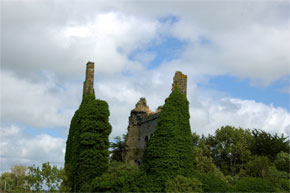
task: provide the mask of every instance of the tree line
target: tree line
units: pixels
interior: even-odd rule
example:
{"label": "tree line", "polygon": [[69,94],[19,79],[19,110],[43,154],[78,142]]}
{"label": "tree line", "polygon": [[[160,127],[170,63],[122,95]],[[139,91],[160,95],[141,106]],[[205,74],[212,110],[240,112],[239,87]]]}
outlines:
{"label": "tree line", "polygon": [[59,168],[55,165],[51,165],[48,161],[47,163],[43,163],[41,167],[33,165],[28,167],[21,165],[16,165],[11,168],[9,172],[5,172],[1,174],[0,181],[0,188],[1,192],[40,192],[44,191],[53,192],[66,192],[70,191],[68,187],[65,186],[63,182],[66,181],[66,176],[63,168]]}

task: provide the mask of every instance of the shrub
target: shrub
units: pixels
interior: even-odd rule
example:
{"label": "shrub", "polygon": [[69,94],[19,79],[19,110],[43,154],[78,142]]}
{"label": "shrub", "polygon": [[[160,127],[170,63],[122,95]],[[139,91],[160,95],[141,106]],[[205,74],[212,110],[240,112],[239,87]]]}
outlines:
{"label": "shrub", "polygon": [[168,180],[165,184],[165,192],[202,192],[202,184],[198,179],[194,178],[187,178],[183,176],[178,175],[177,177],[172,180]]}
{"label": "shrub", "polygon": [[244,178],[237,182],[237,183],[235,186],[234,191],[239,192],[275,192],[275,188],[273,184],[268,180],[260,178],[257,178],[251,177],[249,178]]}
{"label": "shrub", "polygon": [[203,186],[204,193],[205,192],[230,192],[232,189],[230,185],[217,176],[212,173],[208,173],[206,174],[200,174],[198,175],[198,179],[202,182]]}
{"label": "shrub", "polygon": [[246,170],[248,175],[254,177],[264,177],[268,176],[270,164],[270,160],[265,156],[253,156],[253,159],[246,164]]}
{"label": "shrub", "polygon": [[92,183],[91,188],[93,192],[137,192],[140,190],[139,189],[136,182],[140,178],[141,174],[138,167],[136,166],[131,166],[133,165],[117,162],[112,162],[109,167],[107,172],[102,175],[103,176],[97,177],[95,178]]}
{"label": "shrub", "polygon": [[280,179],[278,183],[278,184],[280,188],[281,189],[286,190],[284,191],[290,192],[290,180],[288,179]]}
{"label": "shrub", "polygon": [[275,159],[274,163],[276,167],[278,170],[290,173],[290,154],[282,151],[279,153],[278,153]]}
{"label": "shrub", "polygon": [[272,165],[269,169],[269,177],[268,175],[269,180],[273,182],[273,183],[277,183],[278,182],[282,179],[286,179],[290,178],[290,174],[286,172],[282,171],[280,171],[274,166],[276,165]]}

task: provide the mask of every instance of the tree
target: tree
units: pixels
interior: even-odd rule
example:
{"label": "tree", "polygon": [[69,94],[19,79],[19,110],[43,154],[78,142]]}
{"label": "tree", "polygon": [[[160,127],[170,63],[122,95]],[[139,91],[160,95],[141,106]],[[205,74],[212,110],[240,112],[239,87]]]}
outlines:
{"label": "tree", "polygon": [[123,140],[118,136],[114,138],[115,142],[111,142],[110,144],[111,152],[111,156],[110,158],[111,162],[114,161],[122,162],[124,161],[125,149],[125,135],[123,135]]}
{"label": "tree", "polygon": [[64,169],[62,168],[58,169],[56,165],[52,166],[48,161],[47,163],[43,163],[41,168],[34,165],[29,167],[28,168],[28,173],[27,175],[28,183],[30,186],[30,190],[32,191],[39,192],[45,190],[45,189],[50,192],[56,192],[60,190],[70,191],[69,190],[66,186],[65,188],[63,183],[65,180]]}
{"label": "tree", "polygon": [[104,101],[100,100],[96,100],[94,94],[83,95],[82,103],[72,119],[69,133],[67,143],[65,159],[65,167],[68,178],[68,183],[73,191],[81,191],[85,192],[90,191],[90,183],[95,177],[100,176],[107,170],[109,159],[109,141],[108,137],[111,132],[111,126],[109,123],[109,113],[108,104]]}
{"label": "tree", "polygon": [[253,158],[249,161],[248,161],[246,165],[245,165],[248,176],[257,177],[264,177],[268,176],[269,173],[270,161],[267,156],[253,156]]}
{"label": "tree", "polygon": [[279,153],[278,153],[274,161],[274,163],[277,169],[281,171],[284,171],[290,173],[290,154],[282,151]]}
{"label": "tree", "polygon": [[35,165],[28,167],[28,182],[30,186],[30,189],[33,191],[40,192],[42,190],[43,186],[42,173],[40,168],[35,166]]}
{"label": "tree", "polygon": [[1,174],[0,181],[1,190],[2,190],[5,192],[23,192],[29,190],[29,187],[27,183],[27,178],[26,174],[27,172],[27,167],[23,165],[14,165],[10,170],[10,172],[5,172]]}
{"label": "tree", "polygon": [[36,167],[35,165],[27,167],[20,165],[13,166],[11,169],[11,172],[6,172],[1,174],[0,183],[1,189],[5,192],[39,192],[47,190],[47,191],[52,192],[62,191],[69,192],[69,190],[61,183],[65,180],[64,169],[62,168],[58,169],[57,166],[51,166],[48,161],[47,163],[42,163],[42,167]]}
{"label": "tree", "polygon": [[26,189],[25,186],[25,180],[27,179],[25,179],[27,168],[26,166],[20,165],[16,165],[11,168],[11,177],[14,178],[16,185],[16,190],[18,191],[22,191]]}
{"label": "tree", "polygon": [[221,127],[221,129],[217,129],[214,136],[209,135],[207,139],[207,145],[209,145],[211,151],[211,155],[214,163],[218,166],[225,175],[229,175],[233,176],[238,173],[241,168],[243,164],[245,164],[249,158],[251,154],[250,149],[250,145],[253,139],[249,130],[245,130],[241,128],[238,129],[234,127],[229,126]]}
{"label": "tree", "polygon": [[[191,131],[189,121],[190,116],[189,113],[189,104],[184,94],[176,87],[167,99],[159,117],[157,121],[157,125],[156,130],[148,142],[144,155],[143,163],[141,166],[143,170],[155,183],[159,185],[160,191],[163,191],[165,181],[175,178],[178,175],[189,177],[194,172],[194,157],[192,145]],[[153,191],[158,191],[157,189]]]}
{"label": "tree", "polygon": [[290,147],[289,143],[289,139],[288,141],[286,136],[285,138],[282,133],[281,137],[280,138],[277,134],[273,135],[264,131],[256,129],[252,131],[252,134],[254,139],[251,147],[251,151],[253,155],[257,155],[266,156],[270,159],[271,163],[275,159],[276,155],[282,151],[284,152],[288,152]]}
{"label": "tree", "polygon": [[5,172],[1,174],[0,183],[1,190],[0,188],[0,190],[4,192],[15,192],[16,190],[16,185],[15,180],[12,176],[10,172]]}
{"label": "tree", "polygon": [[193,133],[192,136],[192,141],[194,154],[195,164],[196,169],[200,172],[205,173],[211,172],[222,178],[226,178],[225,177],[221,171],[216,166],[213,162],[212,159],[212,157],[210,157],[210,152],[209,147],[206,143],[206,140],[204,136],[203,135],[201,139],[196,133]]}

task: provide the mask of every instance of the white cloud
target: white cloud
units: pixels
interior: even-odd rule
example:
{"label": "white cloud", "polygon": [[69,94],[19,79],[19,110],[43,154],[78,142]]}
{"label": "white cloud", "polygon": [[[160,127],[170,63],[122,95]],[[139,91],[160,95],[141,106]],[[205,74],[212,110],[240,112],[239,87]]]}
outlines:
{"label": "white cloud", "polygon": [[[31,126],[29,127],[40,128],[68,127],[70,119],[74,110],[77,105],[77,99],[80,94],[76,95],[75,90],[71,84],[69,88],[64,85],[64,88],[58,87],[53,77],[47,77],[44,82],[33,82],[23,79],[19,79],[12,73],[4,71],[1,71],[1,92],[0,96],[1,100],[1,122],[6,123],[18,123]],[[80,88],[79,84],[76,88]]]}
{"label": "white cloud", "polygon": [[[21,1],[13,2],[3,1],[3,32],[1,38],[2,56],[1,61],[3,68],[17,72],[19,76],[26,76],[43,69],[54,71],[59,78],[81,77],[83,71],[83,65],[86,61],[91,60],[96,62],[96,72],[105,73],[117,73],[124,70],[138,71],[143,70],[143,66],[137,62],[133,62],[128,59],[130,52],[147,44],[163,35],[172,35],[178,38],[191,41],[194,46],[189,46],[179,62],[195,69],[203,75],[229,74],[243,78],[250,78],[253,82],[267,85],[289,73],[290,58],[289,53],[289,1],[272,2],[238,1],[222,1],[214,2],[184,1],[132,2],[120,1],[116,2],[106,1],[77,1],[73,3],[66,1],[59,2],[49,1]],[[199,45],[199,39],[202,35],[212,40],[212,45],[205,47]],[[168,16],[175,16],[179,19],[172,25],[157,20]]]}
{"label": "white cloud", "polygon": [[289,56],[290,46],[289,41],[290,43],[289,27],[273,27],[257,25],[249,26],[245,29],[241,29],[229,33],[225,33],[218,38],[216,44],[220,45],[220,54],[221,62],[226,70],[233,75],[244,78],[250,78],[258,83],[269,84],[289,74],[290,54]]}
{"label": "white cloud", "polygon": [[54,165],[57,165],[63,167],[64,160],[65,144],[65,139],[61,138],[53,137],[46,134],[42,134],[34,136],[29,135],[25,133],[23,129],[15,125],[5,126],[0,127],[0,137],[1,141],[0,144],[0,148],[1,172],[9,170],[13,165],[17,165],[21,164],[26,166],[30,166],[34,164],[40,166],[42,163],[49,162]]}
{"label": "white cloud", "polygon": [[290,113],[285,109],[279,107],[275,107],[256,102],[253,100],[244,100],[232,98],[224,98],[216,100],[210,98],[199,100],[199,105],[191,105],[190,111],[191,115],[191,123],[192,131],[201,134],[214,133],[214,131],[222,126],[229,125],[237,127],[247,128],[254,129],[261,129],[267,132],[274,133],[283,134],[289,135],[290,121]]}

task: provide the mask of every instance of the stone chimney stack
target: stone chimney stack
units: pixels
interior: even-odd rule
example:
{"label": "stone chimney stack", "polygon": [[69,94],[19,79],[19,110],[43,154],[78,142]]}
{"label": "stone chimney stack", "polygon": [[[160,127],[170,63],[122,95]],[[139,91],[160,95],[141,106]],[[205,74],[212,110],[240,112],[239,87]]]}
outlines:
{"label": "stone chimney stack", "polygon": [[182,74],[182,72],[178,71],[176,71],[173,81],[172,87],[172,91],[174,90],[176,85],[177,85],[177,86],[181,91],[182,93],[186,95],[187,91],[187,75]]}
{"label": "stone chimney stack", "polygon": [[88,94],[94,94],[94,89],[93,85],[94,81],[94,63],[89,61],[86,66],[86,77],[83,87],[83,96],[87,95]]}

